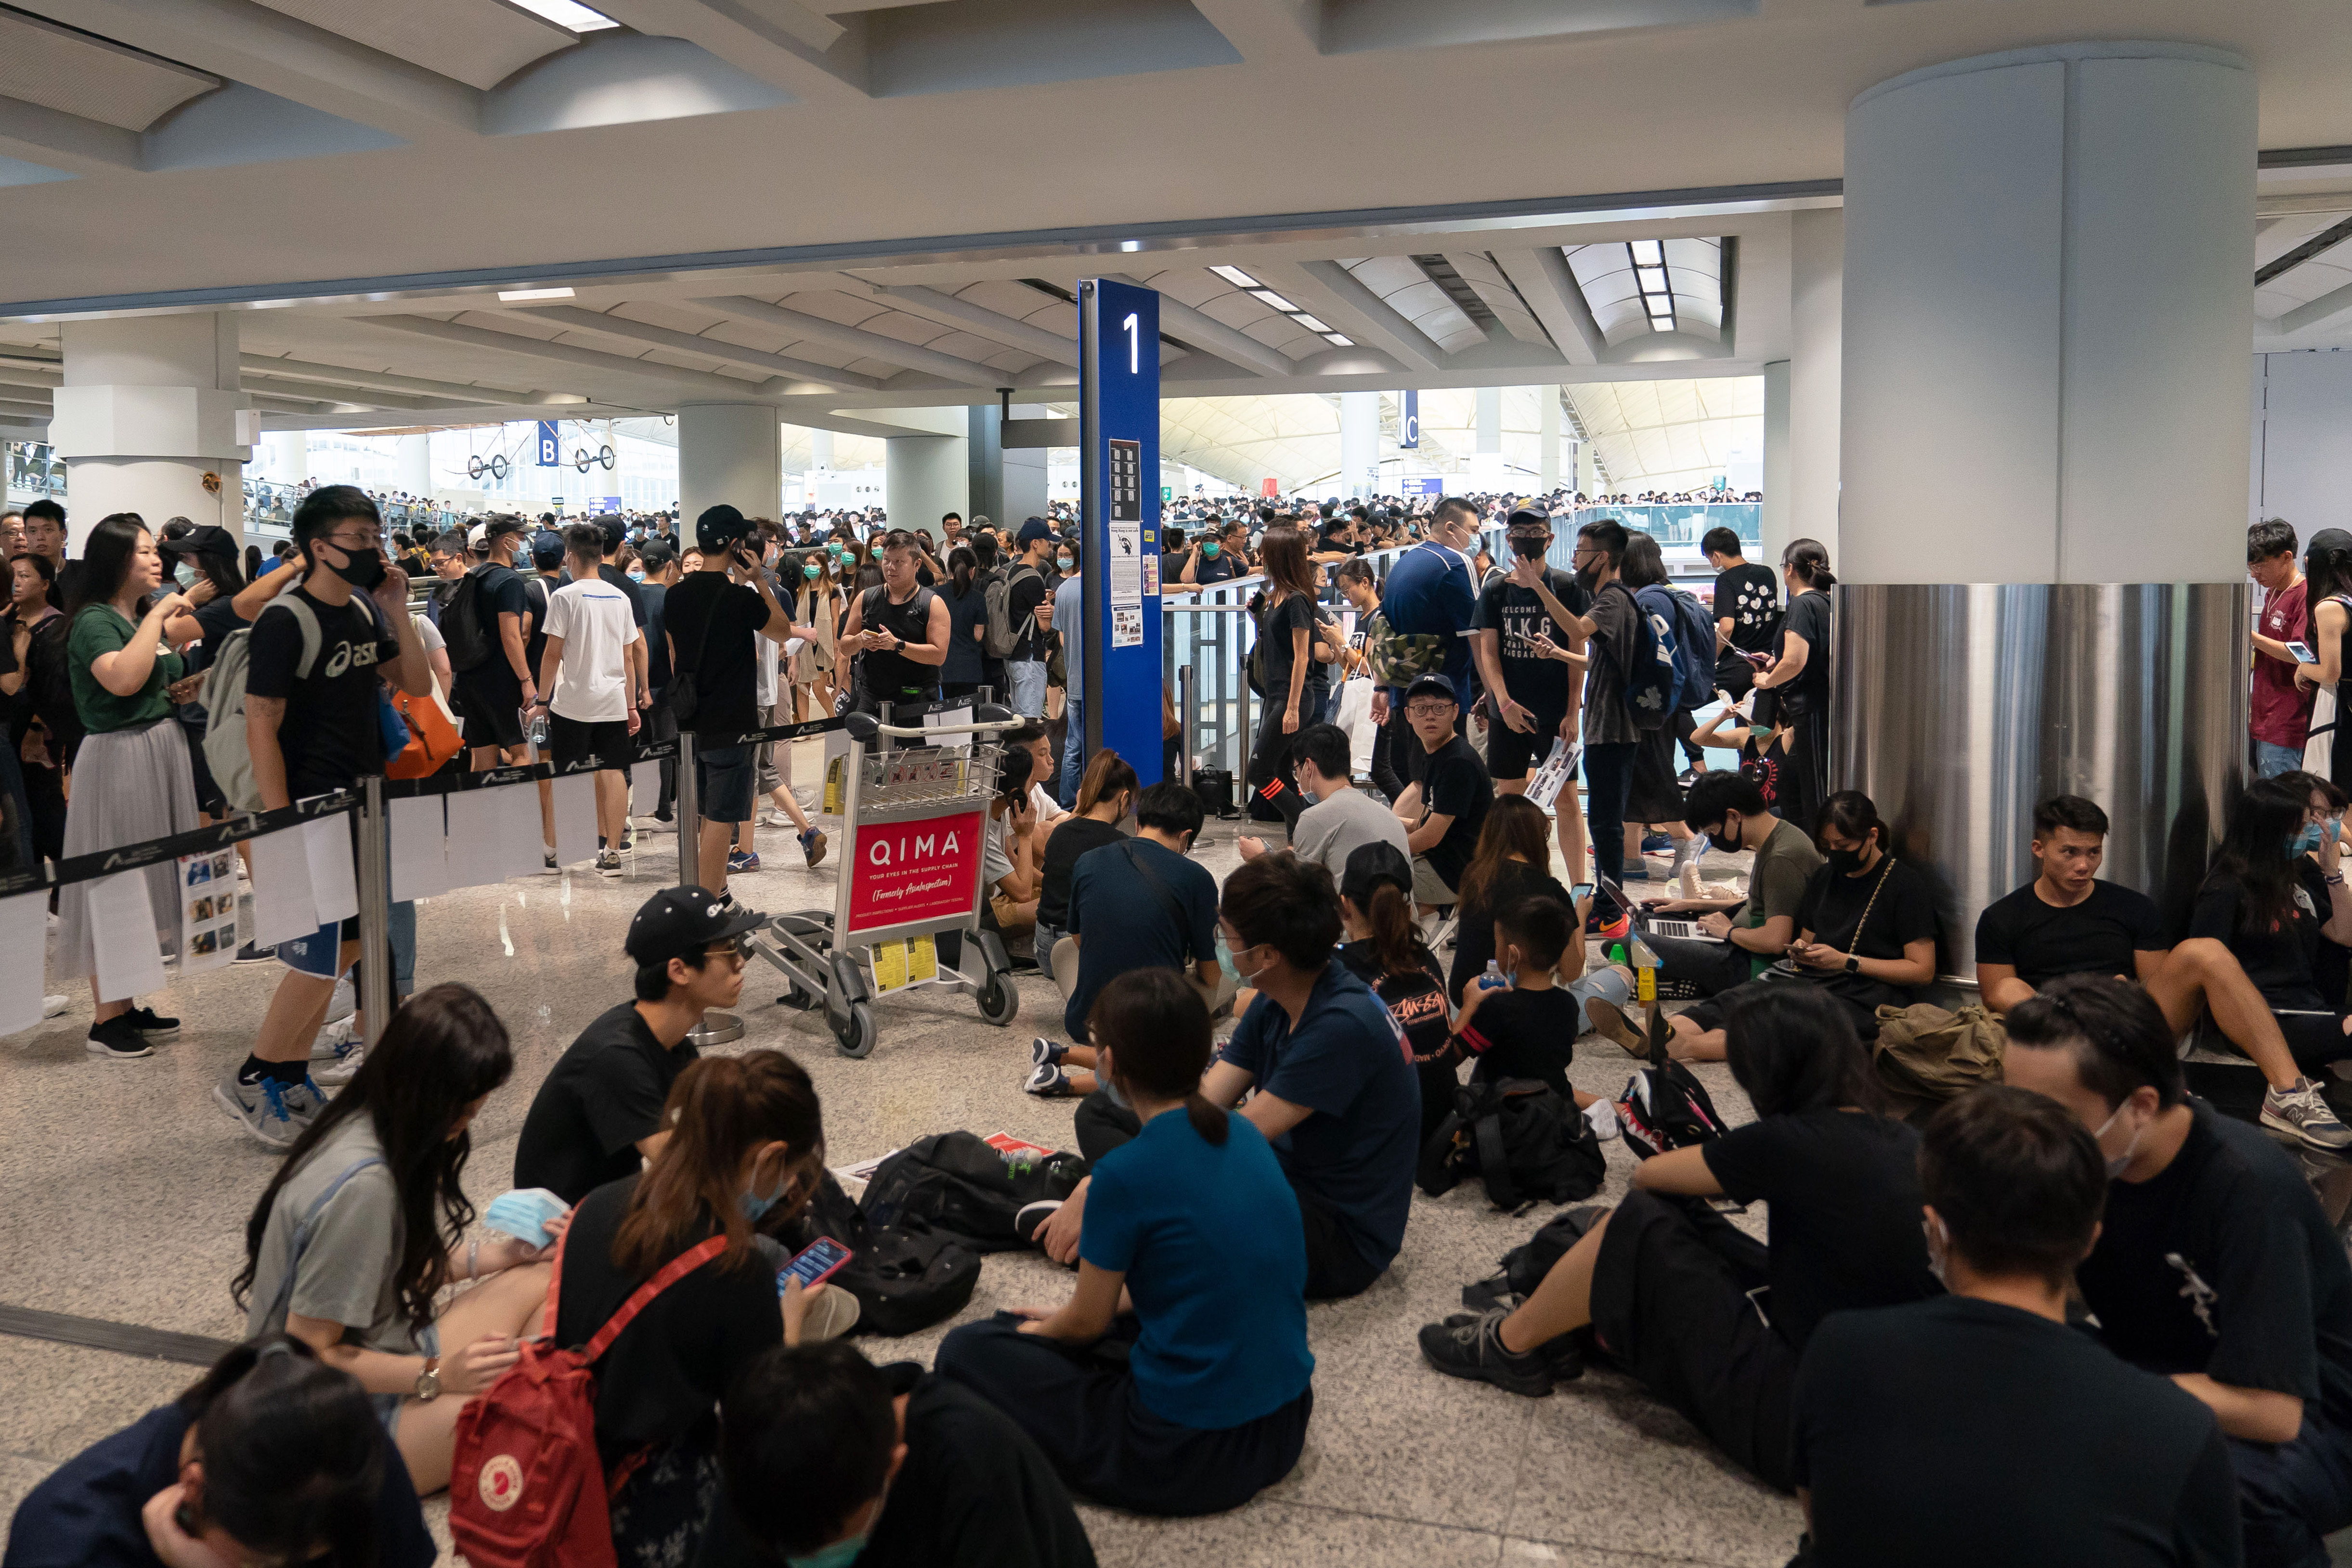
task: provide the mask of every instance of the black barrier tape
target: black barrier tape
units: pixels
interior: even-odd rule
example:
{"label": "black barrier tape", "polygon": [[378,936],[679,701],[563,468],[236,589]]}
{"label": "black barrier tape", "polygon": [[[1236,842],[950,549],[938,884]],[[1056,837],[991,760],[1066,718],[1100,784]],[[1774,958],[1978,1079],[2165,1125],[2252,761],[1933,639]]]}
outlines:
{"label": "black barrier tape", "polygon": [[834,717],[737,732],[694,732],[697,749],[722,748],[804,738],[845,728],[846,717]]}
{"label": "black barrier tape", "polygon": [[344,790],[304,800],[284,809],[233,818],[228,821],[160,839],[140,841],[64,860],[56,864],[0,876],[0,897],[88,881],[123,871],[134,870],[185,855],[209,852],[310,821],[349,812],[359,807],[362,799],[359,790]]}
{"label": "black barrier tape", "polygon": [[[592,757],[567,763],[545,762],[508,766],[475,772],[434,775],[420,779],[384,781],[385,799],[418,798],[535,781],[604,770],[603,760]],[[678,742],[670,739],[633,748],[629,765],[673,758],[678,752]]]}

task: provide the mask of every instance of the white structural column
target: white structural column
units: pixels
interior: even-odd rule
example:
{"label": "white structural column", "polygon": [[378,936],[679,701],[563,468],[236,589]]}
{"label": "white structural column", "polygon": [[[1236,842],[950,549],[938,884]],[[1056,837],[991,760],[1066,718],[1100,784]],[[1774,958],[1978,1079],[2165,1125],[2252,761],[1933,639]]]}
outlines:
{"label": "white structural column", "polygon": [[415,496],[429,496],[432,490],[428,434],[420,433],[397,437],[395,488]]}
{"label": "white structural column", "polygon": [[266,478],[274,484],[297,485],[309,476],[307,455],[309,432],[297,430],[266,433],[259,444],[264,454],[257,459],[266,468]]}
{"label": "white structural column", "polygon": [[969,512],[968,437],[946,434],[910,434],[886,438],[886,501],[891,527],[913,529],[928,528],[938,539],[941,517],[946,511]]}
{"label": "white structural column", "polygon": [[1759,522],[1762,560],[1776,563],[1793,534],[1790,525],[1791,511],[1790,390],[1791,361],[1784,360],[1767,362],[1764,368],[1764,423],[1762,461],[1762,501]]}
{"label": "white structural column", "polygon": [[2029,49],[1918,70],[1863,93],[1849,110],[1846,140],[1842,463],[1845,529],[1842,576],[1853,582],[2097,581],[2236,581],[2243,573],[2231,520],[2248,492],[2246,307],[2253,267],[2255,80],[2245,61],[2219,50],[2178,44],[2096,43]]}
{"label": "white structural column", "polygon": [[681,538],[691,540],[693,522],[707,507],[725,502],[750,517],[772,515],[781,501],[781,423],[775,408],[757,403],[682,403],[677,414]]}
{"label": "white structural column", "polygon": [[1474,489],[1491,492],[1503,488],[1504,468],[1501,440],[1502,414],[1502,389],[1490,387],[1476,389],[1471,476]]}
{"label": "white structural column", "polygon": [[1560,449],[1562,426],[1560,390],[1555,385],[1538,387],[1538,489],[1547,495],[1559,486],[1561,476]]}
{"label": "white structural column", "polygon": [[1833,563],[1841,562],[1842,314],[1846,214],[1840,210],[1801,211],[1791,214],[1791,359],[1787,368],[1789,448],[1786,529],[1778,546],[1767,533],[1768,563],[1777,564],[1780,548],[1790,538],[1811,537],[1827,546]]}
{"label": "white structural column", "polygon": [[1340,470],[1339,493],[1348,497],[1362,497],[1378,493],[1381,392],[1349,392],[1339,394],[1340,423]]}
{"label": "white structural column", "polygon": [[76,554],[89,530],[109,514],[136,511],[156,528],[176,515],[243,536],[243,469],[257,431],[257,415],[240,405],[237,321],[232,313],[67,321],[62,325],[63,383],[54,394],[50,443],[68,465],[69,536]]}

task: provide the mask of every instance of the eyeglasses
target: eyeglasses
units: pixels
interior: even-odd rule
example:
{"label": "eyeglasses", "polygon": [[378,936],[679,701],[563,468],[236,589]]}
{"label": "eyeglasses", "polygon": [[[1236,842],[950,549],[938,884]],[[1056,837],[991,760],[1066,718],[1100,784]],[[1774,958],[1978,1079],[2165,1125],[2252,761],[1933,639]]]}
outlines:
{"label": "eyeglasses", "polygon": [[1422,702],[1408,705],[1406,711],[1409,717],[1416,719],[1436,719],[1451,716],[1458,705],[1449,703],[1431,702]]}

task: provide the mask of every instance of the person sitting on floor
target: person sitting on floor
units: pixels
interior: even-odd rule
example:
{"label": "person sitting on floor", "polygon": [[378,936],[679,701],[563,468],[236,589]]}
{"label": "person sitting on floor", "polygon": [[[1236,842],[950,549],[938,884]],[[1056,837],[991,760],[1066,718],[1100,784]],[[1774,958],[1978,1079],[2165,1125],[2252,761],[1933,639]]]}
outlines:
{"label": "person sitting on floor", "polygon": [[[2036,804],[2032,848],[2037,865],[2036,880],[1988,906],[1978,921],[1975,946],[1979,992],[1987,1009],[2006,1013],[2059,976],[2079,973],[2137,978],[2158,1004],[2176,1036],[2189,1033],[2209,1009],[2218,1029],[2260,1067],[2268,1085],[2260,1112],[2263,1125],[2296,1136],[2308,1147],[2326,1152],[2352,1145],[2352,1132],[2328,1108],[2318,1083],[2299,1068],[2269,1002],[2222,939],[2196,936],[2166,951],[2154,903],[2137,891],[2097,879],[2109,825],[2105,810],[2082,796],[2058,796]],[[2315,865],[2296,873],[2307,885],[2316,878],[2322,898],[2328,895],[2324,872]]]}
{"label": "person sitting on floor", "polygon": [[2098,1146],[2063,1106],[2025,1091],[1990,1084],[1938,1109],[1925,1131],[1919,1158],[1930,1259],[1951,1294],[1905,1305],[1829,1316],[1808,1344],[1794,1392],[1793,1468],[1815,1568],[1974,1568],[1993,1563],[2147,1568],[2234,1563],[2241,1559],[2235,1478],[2214,1413],[2166,1380],[2128,1365],[2066,1322],[2074,1270],[2093,1249],[2107,1184]]}
{"label": "person sitting on floor", "polygon": [[[1297,735],[1290,754],[1299,793],[1313,802],[1301,812],[1287,844],[1290,852],[1323,864],[1339,879],[1351,853],[1367,842],[1386,842],[1410,856],[1407,829],[1391,810],[1351,784],[1352,755],[1348,734],[1334,724],[1312,724]],[[1237,840],[1240,852],[1244,861],[1268,852],[1264,840],[1245,834]]]}
{"label": "person sitting on floor", "polygon": [[1423,914],[1457,904],[1460,883],[1473,853],[1496,792],[1485,761],[1456,729],[1461,712],[1455,686],[1445,675],[1420,675],[1405,692],[1402,706],[1415,745],[1399,763],[1399,772],[1411,781],[1392,810],[1408,830],[1408,843],[1414,857],[1416,896]]}
{"label": "person sitting on floor", "polygon": [[1452,1010],[1440,962],[1423,938],[1412,915],[1412,871],[1409,858],[1391,844],[1377,841],[1360,846],[1349,858],[1339,877],[1340,912],[1346,940],[1336,956],[1382,1000],[1403,1039],[1419,1080],[1422,1110],[1420,1138],[1424,1145],[1454,1106],[1462,1057],[1453,1036]]}
{"label": "person sitting on floor", "polygon": [[[1099,995],[1089,1024],[1105,1066],[1141,1123],[1138,1135],[1104,1155],[1092,1169],[1076,1288],[1065,1305],[966,1323],[948,1333],[934,1359],[938,1376],[968,1388],[1013,1417],[1075,1491],[1099,1502],[1152,1515],[1198,1515],[1236,1508],[1288,1473],[1300,1455],[1314,1402],[1304,1302],[1312,1263],[1292,1183],[1256,1124],[1265,1113],[1229,1113],[1212,1102],[1210,1088],[1225,1065],[1211,1066],[1211,1016],[1197,992],[1174,970],[1154,967],[1121,975]],[[1328,880],[1328,873],[1283,855],[1253,863],[1300,865]],[[1128,1354],[1101,1354],[1106,1338]]]}
{"label": "person sitting on floor", "polygon": [[[1599,1137],[1612,1137],[1621,1130],[1609,1101],[1569,1085],[1566,1075],[1588,998],[1580,985],[1558,985],[1554,971],[1572,950],[1583,947],[1580,934],[1590,905],[1571,909],[1549,897],[1532,894],[1501,905],[1494,919],[1494,945],[1508,985],[1489,988],[1474,983],[1465,993],[1454,1031],[1462,1053],[1475,1061],[1473,1082],[1523,1079],[1543,1083],[1584,1112]],[[1622,983],[1613,968],[1603,968],[1594,980]],[[1613,998],[1621,1006],[1631,998],[1621,988]]]}
{"label": "person sitting on floor", "polygon": [[2171,1030],[2148,993],[2124,981],[2082,974],[2060,978],[2009,1012],[2003,1081],[2053,1099],[2089,1129],[2111,1174],[2103,1229],[2074,1279],[2107,1346],[2126,1362],[2166,1376],[2213,1410],[2231,1448],[2248,1564],[2326,1564],[2326,1537],[2352,1524],[2352,1264],[2299,1165],[2258,1129],[2186,1098]]}
{"label": "person sitting on floor", "polygon": [[[1339,1299],[1362,1292],[1384,1271],[1402,1244],[1418,1151],[1419,1087],[1398,1028],[1381,1000],[1334,954],[1341,930],[1336,890],[1327,869],[1290,855],[1267,855],[1244,864],[1225,883],[1219,924],[1236,967],[1258,995],[1200,1086],[1211,1104],[1231,1108],[1255,1088],[1242,1113],[1273,1144],[1305,1224],[1308,1300]],[[1087,1185],[1084,1182],[1033,1238],[1059,1262],[1077,1256]]]}
{"label": "person sitting on floor", "polygon": [[1505,904],[1531,894],[1548,896],[1567,907],[1576,903],[1572,891],[1549,873],[1552,826],[1541,809],[1522,795],[1500,795],[1488,810],[1469,862],[1460,878],[1459,918],[1448,978],[1449,994],[1456,1006],[1497,955],[1492,932],[1496,911]]}
{"label": "person sitting on floor", "polygon": [[1088,851],[1119,843],[1126,836],[1119,824],[1136,810],[1141,786],[1133,768],[1116,751],[1106,747],[1093,753],[1076,798],[1074,813],[1062,820],[1047,840],[1044,854],[1034,950],[1038,967],[1060,984],[1052,953],[1067,933],[1071,891],[1076,861]]}
{"label": "person sitting on floor", "polygon": [[[1793,1485],[1789,1439],[1791,1385],[1808,1338],[1830,1312],[1918,1301],[1937,1291],[1922,1239],[1914,1129],[1880,1113],[1881,1092],[1845,1007],[1816,988],[1790,985],[1742,998],[1728,1017],[1728,1064],[1759,1119],[1715,1139],[1643,1160],[1625,1201],[1592,1224],[1518,1307],[1455,1316],[1420,1330],[1422,1354],[1440,1372],[1530,1396],[1549,1395],[1556,1380],[1580,1376],[1588,1350],[1606,1356],[1691,1420],[1739,1467],[1782,1491]],[[1769,1203],[1769,1242],[1760,1245],[1697,1199],[1720,1196]]]}
{"label": "person sitting on floor", "polygon": [[992,1568],[1095,1568],[1096,1556],[1062,1483],[1034,1443],[1003,1413],[959,1385],[904,1361],[877,1368],[845,1341],[763,1352],[740,1373],[720,1402],[721,1460],[730,1505],[714,1520],[696,1568],[771,1568],[774,1563],[856,1564],[861,1568],[932,1568],[949,1564],[985,1564]]}
{"label": "person sitting on floor", "polygon": [[308,1343],[272,1334],[230,1349],[186,1392],[63,1463],[26,1494],[16,1511],[0,1562],[6,1568],[213,1568],[216,1564],[302,1563],[316,1568],[430,1568],[438,1556],[406,1471],[367,1392],[350,1375],[321,1364]]}

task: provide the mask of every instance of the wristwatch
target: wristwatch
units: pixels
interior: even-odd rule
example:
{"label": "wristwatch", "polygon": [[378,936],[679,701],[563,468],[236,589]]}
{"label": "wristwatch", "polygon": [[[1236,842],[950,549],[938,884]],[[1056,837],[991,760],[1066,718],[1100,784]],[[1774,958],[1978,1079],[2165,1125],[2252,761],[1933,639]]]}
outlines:
{"label": "wristwatch", "polygon": [[1859,962],[1858,957],[1850,955],[1845,959],[1843,967],[1845,972],[1852,974],[1859,972]]}
{"label": "wristwatch", "polygon": [[903,637],[894,635],[894,653],[902,653],[906,645]]}
{"label": "wristwatch", "polygon": [[421,1403],[429,1403],[437,1397],[443,1390],[438,1370],[439,1361],[438,1356],[426,1356],[424,1369],[417,1377],[415,1391],[416,1399]]}

